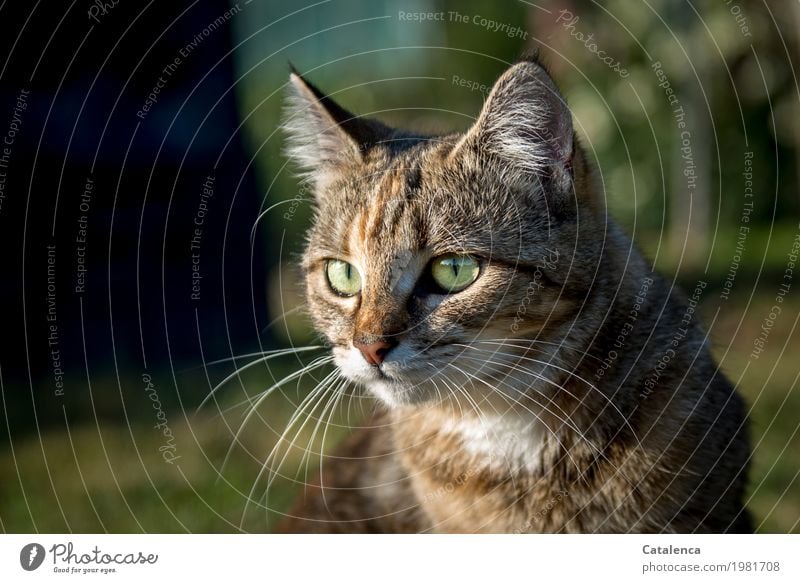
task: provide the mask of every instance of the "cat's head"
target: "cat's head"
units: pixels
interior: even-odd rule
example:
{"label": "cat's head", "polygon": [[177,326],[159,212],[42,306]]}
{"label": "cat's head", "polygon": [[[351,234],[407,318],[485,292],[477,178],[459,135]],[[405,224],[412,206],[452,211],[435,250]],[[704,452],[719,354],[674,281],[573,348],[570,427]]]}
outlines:
{"label": "cat's head", "polygon": [[346,377],[368,388],[390,406],[422,402],[486,383],[531,384],[531,377],[518,374],[527,341],[536,339],[539,347],[554,339],[553,332],[574,315],[593,272],[592,251],[574,254],[581,230],[593,219],[590,171],[574,135],[570,111],[547,71],[535,60],[523,60],[505,71],[494,86],[473,126],[463,134],[428,136],[410,134],[348,112],[294,72],[287,113],[288,153],[314,188],[315,208],[304,259],[308,308],[316,327],[331,342],[336,363]]}

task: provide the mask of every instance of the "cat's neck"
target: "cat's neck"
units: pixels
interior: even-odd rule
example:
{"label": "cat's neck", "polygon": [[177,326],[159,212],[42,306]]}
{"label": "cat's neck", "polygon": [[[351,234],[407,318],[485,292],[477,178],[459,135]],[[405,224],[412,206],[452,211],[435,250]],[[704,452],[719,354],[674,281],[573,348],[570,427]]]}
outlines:
{"label": "cat's neck", "polygon": [[395,437],[408,462],[415,467],[425,468],[439,465],[457,467],[461,473],[465,472],[490,471],[500,474],[536,474],[542,471],[540,453],[552,431],[536,416],[512,411],[498,412],[491,411],[476,413],[473,409],[468,412],[453,407],[431,406],[401,408],[391,412],[395,422]]}

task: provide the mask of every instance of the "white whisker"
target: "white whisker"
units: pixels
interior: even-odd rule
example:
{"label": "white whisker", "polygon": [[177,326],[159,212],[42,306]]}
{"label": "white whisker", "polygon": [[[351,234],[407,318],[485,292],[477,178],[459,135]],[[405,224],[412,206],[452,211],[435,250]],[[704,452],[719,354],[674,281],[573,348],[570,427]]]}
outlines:
{"label": "white whisker", "polygon": [[[233,372],[228,375],[212,389],[210,393],[201,401],[196,410],[197,413],[214,395],[217,391],[229,381],[243,372],[257,365],[279,357],[284,355],[317,350],[324,347],[318,346],[309,346],[290,349],[281,349],[264,353],[253,353],[250,355],[244,355],[234,358],[244,358],[254,355],[259,355],[260,357],[238,368]],[[219,361],[213,361],[207,364],[212,364],[234,359],[224,359]]]}
{"label": "white whisker", "polygon": [[260,394],[240,425],[226,454],[220,469],[220,475],[224,470],[235,445],[240,442],[239,441],[241,435],[244,429],[259,407],[274,391],[292,381],[293,380],[298,380],[308,372],[329,363],[333,360],[333,356],[325,356],[317,359],[307,366],[289,375]]}

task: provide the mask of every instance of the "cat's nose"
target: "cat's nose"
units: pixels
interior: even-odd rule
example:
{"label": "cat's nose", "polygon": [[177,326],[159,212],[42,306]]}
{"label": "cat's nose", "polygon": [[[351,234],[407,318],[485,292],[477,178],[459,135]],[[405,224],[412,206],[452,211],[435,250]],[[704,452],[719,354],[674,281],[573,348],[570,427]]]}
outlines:
{"label": "cat's nose", "polygon": [[379,340],[374,342],[368,343],[361,342],[354,340],[353,345],[360,350],[365,359],[370,365],[377,366],[381,364],[390,350],[398,343],[394,341]]}

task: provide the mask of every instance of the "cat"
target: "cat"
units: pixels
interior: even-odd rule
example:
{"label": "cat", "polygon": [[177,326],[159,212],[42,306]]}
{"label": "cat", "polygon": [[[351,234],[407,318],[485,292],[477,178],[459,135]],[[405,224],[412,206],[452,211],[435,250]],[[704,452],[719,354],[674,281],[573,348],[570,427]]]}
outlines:
{"label": "cat", "polygon": [[570,110],[545,66],[536,56],[525,56],[505,70],[493,86],[476,121],[466,132],[440,136],[417,135],[351,114],[293,70],[286,113],[287,153],[314,190],[314,214],[302,263],[308,306],[315,328],[327,339],[340,372],[377,399],[379,413],[342,443],[278,525],[277,532],[509,533],[752,532],[751,518],[743,502],[750,453],[745,403],[715,365],[691,301],[650,267],[627,235],[610,219],[591,162],[574,133]]}

